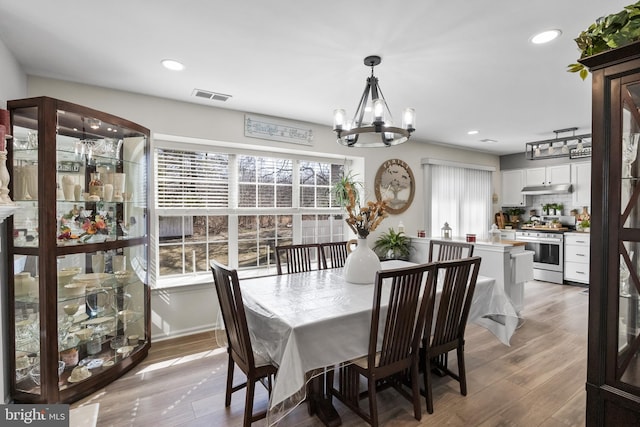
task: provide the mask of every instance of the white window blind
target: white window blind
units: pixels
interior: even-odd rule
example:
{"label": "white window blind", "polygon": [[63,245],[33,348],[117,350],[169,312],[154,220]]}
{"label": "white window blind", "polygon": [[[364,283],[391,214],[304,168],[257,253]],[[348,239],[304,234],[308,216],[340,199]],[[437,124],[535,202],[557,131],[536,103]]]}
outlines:
{"label": "white window blind", "polygon": [[476,234],[480,239],[488,237],[488,228],[491,221],[491,208],[492,192],[491,171],[452,166],[431,164],[429,168],[430,173],[431,229],[431,236],[439,236],[442,227],[446,221],[451,227],[455,236],[463,236],[468,233]]}
{"label": "white window blind", "polygon": [[156,149],[155,167],[157,204],[157,208],[224,208],[229,206],[229,162],[228,155],[217,153]]}

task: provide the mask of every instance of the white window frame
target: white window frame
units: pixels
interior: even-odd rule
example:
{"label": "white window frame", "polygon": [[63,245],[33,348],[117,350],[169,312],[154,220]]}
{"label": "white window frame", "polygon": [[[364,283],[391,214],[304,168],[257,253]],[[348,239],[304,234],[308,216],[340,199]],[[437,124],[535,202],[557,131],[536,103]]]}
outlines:
{"label": "white window frame", "polygon": [[[238,230],[238,216],[256,214],[294,215],[294,243],[301,243],[302,226],[300,218],[304,215],[335,215],[344,213],[341,208],[238,208],[237,177],[235,173],[231,175],[229,202],[229,208],[216,208],[204,213],[200,210],[176,209],[158,209],[156,200],[155,153],[157,149],[196,151],[220,151],[228,154],[258,156],[262,154],[269,157],[289,158],[293,160],[293,175],[294,183],[293,200],[294,206],[299,206],[299,187],[298,162],[302,160],[345,164],[345,169],[350,169],[354,163],[363,165],[363,159],[297,150],[275,149],[271,147],[265,147],[161,134],[153,134],[150,152],[152,177],[149,181],[150,185],[150,282],[152,288],[159,289],[211,283],[211,273],[187,274],[162,278],[158,278],[159,252],[159,231],[158,216],[187,215],[191,213],[195,215],[216,215],[216,210],[229,216],[229,266],[236,269],[238,265],[238,240],[232,237],[231,230]],[[235,169],[236,156],[230,156],[229,167]],[[344,221],[341,225],[344,237],[350,232]],[[242,276],[249,276],[248,270],[243,270]],[[265,274],[257,269],[255,275]],[[275,265],[273,271],[266,274],[275,274]],[[352,161],[358,159],[357,163]]]}

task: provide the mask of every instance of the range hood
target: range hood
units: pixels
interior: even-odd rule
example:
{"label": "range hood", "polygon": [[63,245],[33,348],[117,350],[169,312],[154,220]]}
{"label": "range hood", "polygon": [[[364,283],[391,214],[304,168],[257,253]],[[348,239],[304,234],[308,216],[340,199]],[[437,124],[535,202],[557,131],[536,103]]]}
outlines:
{"label": "range hood", "polygon": [[553,184],[555,185],[550,185],[528,186],[524,187],[521,191],[523,195],[533,195],[556,194],[569,194],[573,191],[572,184]]}

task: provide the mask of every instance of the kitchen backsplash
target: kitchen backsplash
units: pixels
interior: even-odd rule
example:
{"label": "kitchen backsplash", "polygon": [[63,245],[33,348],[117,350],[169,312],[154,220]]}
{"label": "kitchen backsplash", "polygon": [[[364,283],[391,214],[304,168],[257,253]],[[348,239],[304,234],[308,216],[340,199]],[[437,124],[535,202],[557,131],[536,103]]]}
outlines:
{"label": "kitchen backsplash", "polygon": [[548,195],[542,195],[526,196],[526,201],[527,205],[523,208],[526,212],[520,217],[525,221],[529,220],[530,215],[529,214],[530,210],[535,209],[537,214],[538,215],[542,215],[542,205],[547,204],[562,204],[563,206],[562,215],[570,215],[570,210],[575,209],[581,214],[583,206],[573,206],[573,198],[572,194],[550,194]]}

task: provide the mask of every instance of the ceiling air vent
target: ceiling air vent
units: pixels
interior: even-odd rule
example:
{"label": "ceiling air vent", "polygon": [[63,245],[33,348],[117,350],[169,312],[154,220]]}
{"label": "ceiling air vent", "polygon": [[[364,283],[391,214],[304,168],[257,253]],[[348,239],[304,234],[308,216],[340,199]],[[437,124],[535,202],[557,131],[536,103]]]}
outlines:
{"label": "ceiling air vent", "polygon": [[227,100],[232,96],[230,95],[223,94],[199,89],[194,89],[192,95],[196,97],[210,100],[219,101],[223,101],[223,102]]}
{"label": "ceiling air vent", "polygon": [[480,142],[489,143],[496,143],[499,141],[492,139],[481,139]]}

